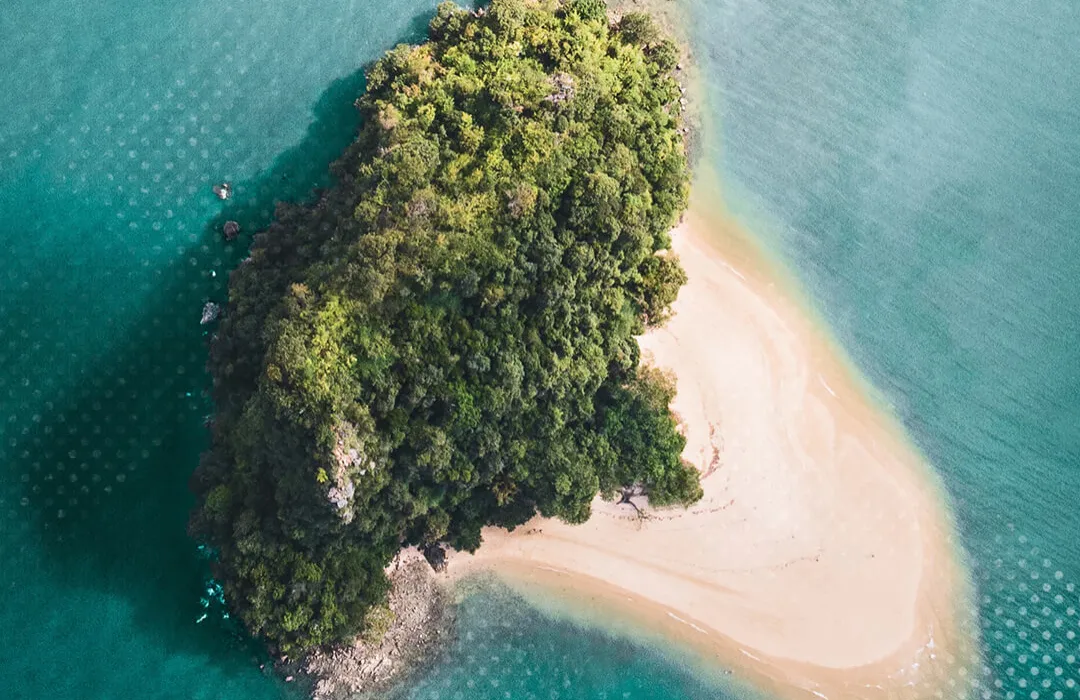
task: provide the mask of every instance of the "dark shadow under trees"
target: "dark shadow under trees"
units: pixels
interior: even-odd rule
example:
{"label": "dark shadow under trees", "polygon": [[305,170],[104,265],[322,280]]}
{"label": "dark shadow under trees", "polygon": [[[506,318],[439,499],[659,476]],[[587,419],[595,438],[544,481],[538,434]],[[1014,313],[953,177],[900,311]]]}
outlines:
{"label": "dark shadow under trees", "polygon": [[[223,615],[224,609],[208,590],[209,570],[206,559],[185,532],[193,500],[186,484],[208,442],[205,422],[213,410],[205,366],[210,325],[199,326],[200,311],[207,299],[224,304],[228,274],[246,254],[253,234],[269,224],[277,202],[312,200],[330,181],[329,166],[354,138],[359,121],[354,102],[364,91],[364,72],[360,70],[329,85],[313,108],[313,120],[303,140],[276,159],[270,168],[249,181],[233,183],[234,194],[206,226],[198,243],[177,262],[208,274],[162,274],[167,283],[152,292],[127,337],[113,338],[111,352],[71,371],[73,389],[43,398],[41,411],[6,445],[11,473],[23,475],[23,498],[51,579],[63,585],[125,596],[135,612],[135,623],[167,649],[205,654],[226,669],[241,670],[243,660],[257,661],[265,652]],[[421,13],[410,24],[406,41],[421,40],[431,13]],[[240,238],[228,244],[222,236],[222,225],[231,219],[241,224]]]}

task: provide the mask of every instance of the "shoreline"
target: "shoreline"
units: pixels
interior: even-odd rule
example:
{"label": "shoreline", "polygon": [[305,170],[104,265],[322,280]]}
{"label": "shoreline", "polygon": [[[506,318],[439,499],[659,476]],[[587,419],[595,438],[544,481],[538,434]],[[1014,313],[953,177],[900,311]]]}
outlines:
{"label": "shoreline", "polygon": [[405,681],[412,675],[438,660],[456,634],[456,607],[447,583],[434,572],[419,550],[409,548],[399,553],[386,571],[392,586],[388,597],[385,629],[373,638],[359,638],[351,642],[317,650],[292,664],[279,667],[279,671],[301,673],[309,683],[311,700],[343,700],[386,690]]}
{"label": "shoreline", "polygon": [[577,526],[539,519],[510,533],[489,527],[476,555],[455,554],[449,567],[453,578],[488,570],[522,591],[554,593],[571,615],[584,597],[643,622],[782,697],[929,697],[944,689],[954,698],[965,695],[958,683],[976,685],[970,619],[970,586],[954,543],[953,525],[938,478],[904,436],[898,421],[873,400],[873,394],[799,297],[795,286],[734,225],[695,206],[672,236],[689,278],[668,324],[639,338],[645,360],[676,373],[678,392],[672,405],[688,440],[684,456],[701,470],[705,498],[690,509],[651,510],[647,520],[639,520],[631,507],[596,501],[591,521]]}

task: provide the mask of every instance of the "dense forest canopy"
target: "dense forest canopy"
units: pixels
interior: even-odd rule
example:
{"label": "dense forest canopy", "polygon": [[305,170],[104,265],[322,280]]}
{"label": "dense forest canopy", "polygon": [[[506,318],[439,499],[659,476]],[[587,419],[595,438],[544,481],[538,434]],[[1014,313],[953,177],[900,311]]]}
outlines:
{"label": "dense forest canopy", "polygon": [[518,526],[538,513],[578,524],[588,518],[593,497],[633,485],[646,491],[654,504],[691,503],[701,495],[697,472],[679,457],[685,444],[667,407],[675,388],[660,372],[640,366],[635,335],[663,321],[686,275],[668,249],[668,233],[687,203],[688,172],[679,125],[679,86],[673,75],[678,51],[645,14],[629,14],[610,24],[603,0],[494,0],[486,12],[471,13],[444,2],[430,24],[430,40],[419,46],[398,46],[370,68],[358,138],[334,167],[337,184],[312,206],[281,206],[270,229],[256,236],[250,257],[231,275],[229,304],[210,350],[216,409],[211,444],[191,482],[199,500],[190,524],[193,535],[214,547],[227,601],[252,632],[291,652],[346,638],[362,630],[368,613],[386,594],[385,566],[403,546],[443,543],[471,551],[480,545],[483,525]]}

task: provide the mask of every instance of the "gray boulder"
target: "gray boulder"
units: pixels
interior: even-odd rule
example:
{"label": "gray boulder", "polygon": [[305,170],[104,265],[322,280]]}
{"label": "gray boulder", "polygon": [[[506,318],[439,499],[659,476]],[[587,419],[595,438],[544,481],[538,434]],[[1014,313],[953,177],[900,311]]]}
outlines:
{"label": "gray boulder", "polygon": [[221,309],[218,304],[211,302],[207,302],[203,308],[200,324],[203,325],[213,322],[219,317]]}

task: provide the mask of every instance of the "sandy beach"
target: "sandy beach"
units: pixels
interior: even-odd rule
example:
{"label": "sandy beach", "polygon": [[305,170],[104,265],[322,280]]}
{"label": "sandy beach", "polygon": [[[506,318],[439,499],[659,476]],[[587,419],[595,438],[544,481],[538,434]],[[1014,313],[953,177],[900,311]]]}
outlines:
{"label": "sandy beach", "polygon": [[865,389],[791,289],[724,218],[691,212],[673,236],[674,248],[689,276],[667,325],[639,339],[645,358],[676,373],[678,392],[673,407],[689,440],[684,455],[702,471],[705,498],[690,509],[650,510],[643,520],[631,506],[596,502],[592,519],[579,527],[541,519],[511,533],[489,528],[477,556],[457,555],[450,564],[455,577],[488,568],[517,585],[561,593],[575,606],[604,609],[603,618],[627,612],[668,637],[674,636],[769,691],[787,697],[870,698],[963,697],[971,687],[965,619],[970,591],[953,542],[951,524],[933,474],[903,436],[896,421],[867,398]]}

